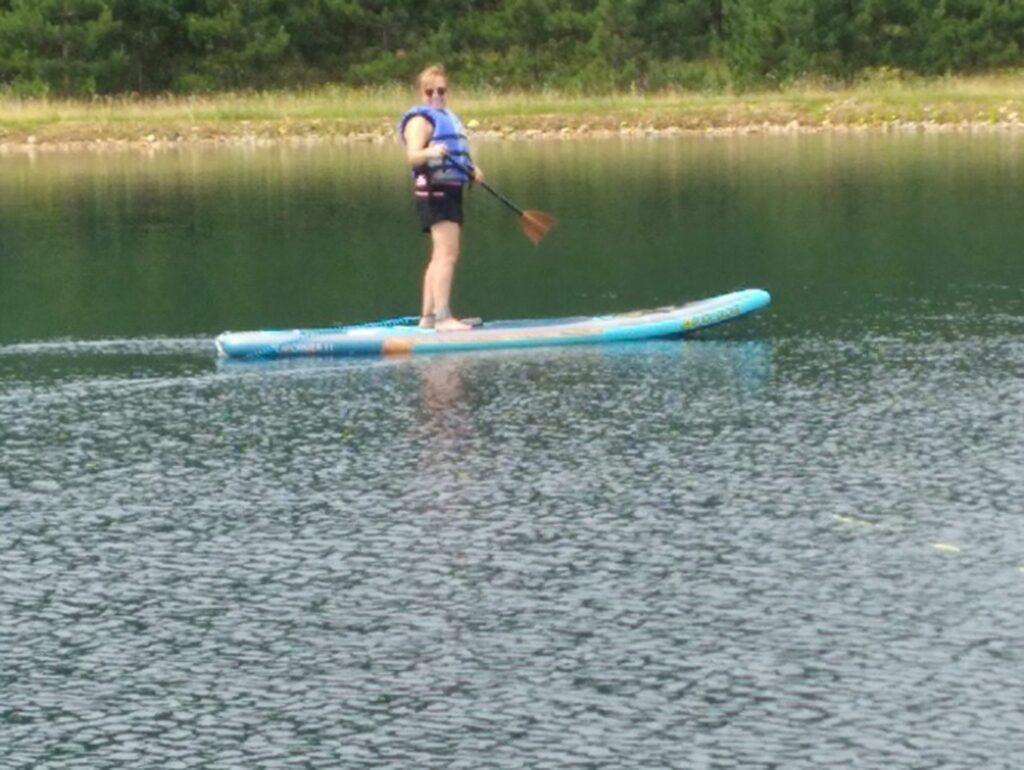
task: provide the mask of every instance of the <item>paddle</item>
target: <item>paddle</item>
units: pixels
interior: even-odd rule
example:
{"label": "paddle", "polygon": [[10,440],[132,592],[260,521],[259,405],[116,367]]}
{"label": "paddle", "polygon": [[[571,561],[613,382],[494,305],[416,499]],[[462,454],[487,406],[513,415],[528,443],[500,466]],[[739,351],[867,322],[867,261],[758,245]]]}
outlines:
{"label": "paddle", "polygon": [[[519,226],[524,235],[536,246],[543,239],[551,228],[557,225],[557,221],[555,217],[543,211],[522,209],[498,191],[485,182],[479,180],[478,184],[519,215]],[[472,171],[464,165],[450,157],[446,156],[445,160],[472,178]]]}

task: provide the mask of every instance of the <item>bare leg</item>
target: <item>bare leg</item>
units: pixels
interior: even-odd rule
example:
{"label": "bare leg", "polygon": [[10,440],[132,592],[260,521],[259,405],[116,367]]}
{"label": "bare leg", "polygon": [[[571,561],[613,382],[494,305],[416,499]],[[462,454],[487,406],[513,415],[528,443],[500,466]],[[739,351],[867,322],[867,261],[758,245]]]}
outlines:
{"label": "bare leg", "polygon": [[420,326],[429,327],[433,326],[434,313],[433,296],[430,288],[431,286],[433,260],[432,257],[424,273],[422,292],[422,298]]}
{"label": "bare leg", "polygon": [[450,298],[455,266],[459,258],[461,225],[450,221],[441,221],[432,226],[431,231],[433,247],[430,264],[428,265],[424,279],[424,294],[423,307],[436,315],[435,328],[441,330],[460,330],[472,327],[450,316]]}

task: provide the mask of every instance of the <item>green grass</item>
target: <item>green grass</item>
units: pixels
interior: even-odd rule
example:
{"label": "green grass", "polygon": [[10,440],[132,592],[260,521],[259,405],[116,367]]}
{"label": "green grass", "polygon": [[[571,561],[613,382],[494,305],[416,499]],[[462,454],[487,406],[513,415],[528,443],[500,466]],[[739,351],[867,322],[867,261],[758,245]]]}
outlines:
{"label": "green grass", "polygon": [[[883,72],[844,88],[808,81],[777,90],[720,93],[673,91],[642,95],[629,93],[593,96],[547,91],[534,93],[454,92],[451,107],[479,130],[518,131],[533,129],[548,131],[589,129],[616,130],[624,127],[702,129],[770,125],[836,126],[887,125],[895,121],[949,123],[1017,123],[1024,112],[1024,72],[1007,72],[974,77],[906,78]],[[372,89],[333,87],[310,91],[220,94],[209,96],[138,99],[106,98],[84,101],[47,99],[27,100],[0,97],[0,142],[25,143],[87,142],[97,140],[145,141],[190,138],[375,135],[391,132],[397,117],[414,98],[409,91],[395,87]]]}

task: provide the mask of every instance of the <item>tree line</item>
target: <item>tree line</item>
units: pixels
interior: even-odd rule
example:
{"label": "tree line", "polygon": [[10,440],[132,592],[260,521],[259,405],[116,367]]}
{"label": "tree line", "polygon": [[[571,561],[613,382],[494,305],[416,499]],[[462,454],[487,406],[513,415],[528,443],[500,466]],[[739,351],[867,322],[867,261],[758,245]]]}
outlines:
{"label": "tree line", "polygon": [[779,83],[806,76],[846,80],[876,69],[925,74],[958,73],[1019,66],[1024,62],[1024,0],[0,0],[0,89],[17,96],[175,93],[310,86],[326,83],[373,85],[408,81],[425,64],[442,60],[462,84],[503,88],[558,88],[588,92],[672,87],[716,89],[731,85]]}

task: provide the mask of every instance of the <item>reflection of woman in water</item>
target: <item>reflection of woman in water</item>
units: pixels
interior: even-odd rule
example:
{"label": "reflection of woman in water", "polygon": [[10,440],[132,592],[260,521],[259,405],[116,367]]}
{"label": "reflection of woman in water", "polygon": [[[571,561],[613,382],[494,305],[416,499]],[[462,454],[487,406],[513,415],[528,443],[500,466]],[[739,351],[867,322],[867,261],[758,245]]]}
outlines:
{"label": "reflection of woman in water", "polygon": [[434,418],[442,417],[454,407],[463,403],[465,392],[462,373],[466,362],[456,357],[440,357],[428,362],[422,370],[422,404],[425,415]]}
{"label": "reflection of woman in water", "polygon": [[475,445],[478,437],[473,404],[467,397],[464,375],[467,361],[458,355],[430,357],[419,368],[421,389],[416,430],[423,453],[420,468],[424,476],[418,483],[425,489],[450,492],[465,475],[466,464],[462,461]]}
{"label": "reflection of woman in water", "polygon": [[[432,242],[431,256],[423,279],[423,295],[420,325],[446,331],[468,329],[470,325],[453,317],[450,310],[450,296],[455,266],[460,254],[461,227],[463,220],[462,197],[465,184],[483,180],[483,174],[470,158],[467,138],[461,120],[446,107],[449,90],[447,77],[443,67],[435,64],[420,73],[418,81],[421,103],[409,109],[400,120],[399,130],[413,174],[417,209],[422,230],[430,233]],[[453,159],[467,170],[460,169],[448,160]]]}

